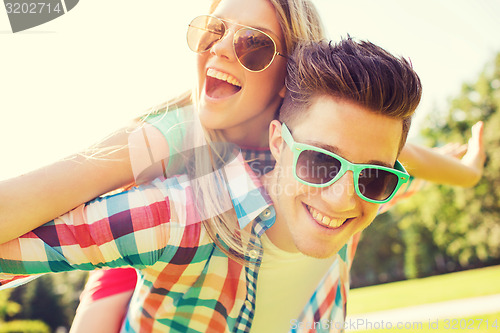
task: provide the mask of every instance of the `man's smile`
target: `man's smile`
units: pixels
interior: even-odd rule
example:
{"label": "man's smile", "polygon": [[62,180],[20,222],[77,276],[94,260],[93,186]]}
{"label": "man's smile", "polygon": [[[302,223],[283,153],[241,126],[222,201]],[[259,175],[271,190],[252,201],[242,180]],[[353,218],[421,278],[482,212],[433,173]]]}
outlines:
{"label": "man's smile", "polygon": [[350,221],[353,218],[337,218],[329,216],[322,212],[306,204],[304,204],[312,217],[317,223],[325,227],[333,229],[341,226],[346,222]]}

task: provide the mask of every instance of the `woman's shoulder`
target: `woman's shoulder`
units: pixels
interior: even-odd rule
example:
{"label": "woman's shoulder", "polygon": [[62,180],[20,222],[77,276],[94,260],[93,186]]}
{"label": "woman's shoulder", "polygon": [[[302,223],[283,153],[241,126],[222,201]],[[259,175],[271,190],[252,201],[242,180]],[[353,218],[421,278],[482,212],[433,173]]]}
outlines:
{"label": "woman's shoulder", "polygon": [[181,124],[185,124],[194,120],[195,113],[194,106],[191,104],[180,107],[176,107],[170,108],[166,107],[149,113],[142,118],[143,121],[156,127],[161,131],[163,131],[177,125]]}

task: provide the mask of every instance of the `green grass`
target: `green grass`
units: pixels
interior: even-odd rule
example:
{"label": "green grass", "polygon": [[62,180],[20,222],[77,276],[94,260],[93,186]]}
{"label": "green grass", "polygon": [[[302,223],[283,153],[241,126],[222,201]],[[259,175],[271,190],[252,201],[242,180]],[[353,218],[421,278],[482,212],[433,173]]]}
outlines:
{"label": "green grass", "polygon": [[500,266],[494,266],[485,268],[453,273],[425,278],[391,283],[355,289],[351,290],[349,295],[347,313],[350,314],[357,314],[384,310],[436,302],[495,294],[500,294]]}
{"label": "green grass", "polygon": [[410,326],[406,328],[399,329],[395,328],[390,329],[386,329],[355,331],[357,333],[374,333],[395,332],[416,333],[414,332],[423,333],[445,333],[456,332],[454,333],[463,332],[500,332],[500,313],[493,313],[493,314],[474,316],[463,318],[456,318],[433,320],[431,327],[428,322],[423,322],[422,325],[414,325],[413,328]]}

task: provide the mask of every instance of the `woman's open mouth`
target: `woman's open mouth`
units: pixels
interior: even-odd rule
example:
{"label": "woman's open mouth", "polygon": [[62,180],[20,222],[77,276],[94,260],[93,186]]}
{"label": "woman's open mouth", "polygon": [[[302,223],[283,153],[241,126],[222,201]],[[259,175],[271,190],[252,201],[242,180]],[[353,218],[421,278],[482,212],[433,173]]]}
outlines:
{"label": "woman's open mouth", "polygon": [[226,73],[221,72],[211,68],[210,67],[207,71],[205,87],[206,91],[206,95],[211,98],[218,99],[226,98],[231,96],[235,94],[241,90],[241,83],[237,79],[230,75]]}

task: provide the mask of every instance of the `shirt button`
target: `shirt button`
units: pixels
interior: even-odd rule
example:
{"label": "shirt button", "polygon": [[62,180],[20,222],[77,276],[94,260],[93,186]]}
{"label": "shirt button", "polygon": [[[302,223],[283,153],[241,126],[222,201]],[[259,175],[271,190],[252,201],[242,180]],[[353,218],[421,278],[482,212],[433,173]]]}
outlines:
{"label": "shirt button", "polygon": [[271,212],[270,209],[265,209],[262,214],[263,214],[263,217],[266,218],[270,217],[271,216]]}
{"label": "shirt button", "polygon": [[257,251],[258,250],[250,250],[249,252],[249,256],[253,259],[257,259],[259,255]]}
{"label": "shirt button", "polygon": [[247,308],[251,308],[252,307],[252,303],[248,300],[246,300],[245,303],[245,305]]}

